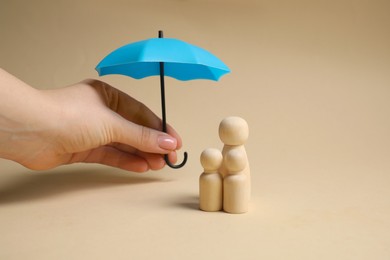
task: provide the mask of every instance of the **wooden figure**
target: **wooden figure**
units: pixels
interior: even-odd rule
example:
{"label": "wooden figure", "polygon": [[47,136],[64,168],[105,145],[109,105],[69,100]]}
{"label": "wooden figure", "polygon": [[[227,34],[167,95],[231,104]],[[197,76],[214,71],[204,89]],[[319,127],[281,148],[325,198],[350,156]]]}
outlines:
{"label": "wooden figure", "polygon": [[224,162],[227,172],[223,182],[223,208],[225,212],[232,213],[244,213],[248,211],[249,197],[247,175],[244,173],[247,163],[246,155],[243,150],[238,149],[234,149],[227,152],[224,158]]}
{"label": "wooden figure", "polygon": [[203,151],[200,157],[201,163],[205,171],[200,175],[199,182],[199,206],[201,210],[210,212],[214,211],[218,211],[222,210],[223,192],[223,180],[221,176],[218,172],[223,160],[222,153],[217,149],[212,148],[208,148]]}
{"label": "wooden figure", "polygon": [[[247,176],[248,188],[248,198],[250,198],[251,190],[251,185],[250,170],[249,163],[244,145],[248,138],[249,134],[249,128],[247,122],[243,119],[239,117],[227,117],[220,122],[219,129],[219,136],[224,145],[222,152],[224,158],[228,152],[232,150],[238,150],[242,153],[245,158],[246,164],[245,169],[243,169],[243,173]],[[219,170],[222,177],[225,177],[227,173],[225,163],[223,163]]]}

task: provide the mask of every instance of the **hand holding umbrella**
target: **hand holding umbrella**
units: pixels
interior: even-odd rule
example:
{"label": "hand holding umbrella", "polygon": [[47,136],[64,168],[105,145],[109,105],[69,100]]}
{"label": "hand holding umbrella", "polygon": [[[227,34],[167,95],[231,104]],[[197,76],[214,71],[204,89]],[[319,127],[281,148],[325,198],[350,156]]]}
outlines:
{"label": "hand holding umbrella", "polygon": [[[159,30],[159,38],[154,38],[129,44],[119,48],[108,55],[97,65],[96,69],[100,76],[110,74],[120,74],[139,79],[150,76],[160,75],[162,114],[162,130],[166,133],[165,90],[164,75],[169,76],[179,80],[208,79],[217,81],[223,75],[230,72],[229,68],[220,60],[208,51],[180,40],[168,38],[163,38],[163,33]],[[178,165],[173,165],[168,159],[167,155],[164,156],[167,165],[173,168],[180,168],[186,164],[188,154],[185,151],[183,162]]]}

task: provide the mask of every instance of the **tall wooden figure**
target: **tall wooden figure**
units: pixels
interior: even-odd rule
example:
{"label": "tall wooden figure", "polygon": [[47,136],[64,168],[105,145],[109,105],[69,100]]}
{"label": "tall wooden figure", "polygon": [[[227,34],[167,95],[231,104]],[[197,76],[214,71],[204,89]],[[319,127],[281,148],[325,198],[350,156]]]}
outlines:
{"label": "tall wooden figure", "polygon": [[247,164],[246,155],[243,150],[238,149],[234,149],[227,152],[224,158],[224,162],[227,172],[223,182],[223,208],[225,212],[232,213],[244,213],[248,211],[249,199],[247,176],[244,172]]}
{"label": "tall wooden figure", "polygon": [[[219,129],[219,136],[224,145],[222,152],[224,158],[228,152],[232,150],[240,150],[246,162],[246,167],[241,171],[247,176],[248,188],[248,197],[250,200],[251,194],[251,184],[250,169],[246,151],[244,145],[248,138],[249,134],[249,128],[247,122],[243,119],[239,117],[227,117],[220,122]],[[224,177],[227,175],[227,171],[225,163],[223,163],[219,170],[222,177]]]}
{"label": "tall wooden figure", "polygon": [[208,148],[203,151],[200,158],[201,163],[205,171],[200,175],[199,182],[199,206],[201,210],[206,211],[218,211],[222,210],[223,202],[223,180],[221,176],[218,172],[223,160],[222,153],[217,149],[212,148]]}

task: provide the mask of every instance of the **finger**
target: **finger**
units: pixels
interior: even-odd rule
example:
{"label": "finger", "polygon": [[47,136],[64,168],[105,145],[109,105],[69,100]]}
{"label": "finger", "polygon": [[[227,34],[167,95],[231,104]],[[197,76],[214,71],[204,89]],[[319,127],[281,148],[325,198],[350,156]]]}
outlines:
{"label": "finger", "polygon": [[149,169],[154,170],[159,170],[163,168],[166,164],[164,160],[164,159],[163,155],[140,152],[140,153],[136,154],[146,160],[147,164],[148,162]]}
{"label": "finger", "polygon": [[[166,163],[163,155],[151,154],[149,153],[139,152],[136,154],[143,158],[147,161],[150,169],[153,170],[157,170],[161,169],[166,166]],[[176,163],[177,159],[176,152],[173,151],[168,154],[168,159],[172,164]]]}
{"label": "finger", "polygon": [[174,150],[172,153],[171,151],[168,155],[168,159],[170,163],[171,162],[173,164],[175,164],[177,161],[177,154]]}
{"label": "finger", "polygon": [[[121,91],[119,99],[120,101],[116,112],[126,119],[135,123],[141,125],[161,131],[162,131],[162,120],[152,111],[145,105],[122,92]],[[178,145],[177,149],[180,149],[182,145],[182,140],[180,136],[174,128],[167,123],[167,133],[176,138]],[[126,105],[131,103],[131,106]]]}
{"label": "finger", "polygon": [[[144,152],[138,150],[133,147],[119,143],[114,143],[110,145],[121,151],[134,154],[146,160],[151,170],[158,170],[164,167],[166,164],[165,160],[163,155]],[[173,151],[168,154],[168,158],[171,163],[176,163],[177,159],[177,155],[175,151]]]}
{"label": "finger", "polygon": [[166,133],[150,128],[130,122],[126,120],[121,117],[116,117],[110,125],[112,128],[113,137],[112,141],[115,142],[125,144],[133,147],[141,151],[151,153],[167,154],[169,152],[177,149],[177,139]]}
{"label": "finger", "polygon": [[130,146],[118,143],[114,143],[116,144],[112,144],[112,146],[121,151],[128,153],[134,154],[146,160],[150,169],[153,170],[158,170],[164,167],[165,163],[163,155],[159,154],[149,153],[140,151]]}
{"label": "finger", "polygon": [[182,145],[182,140],[180,136],[175,130],[175,129],[168,124],[167,125],[167,133],[172,136],[177,140],[177,149],[181,149]]}
{"label": "finger", "polygon": [[[121,91],[115,88],[104,82],[98,81],[94,81],[89,83],[102,94],[106,104],[111,110],[117,113],[127,120],[135,123],[136,124],[144,126],[158,130],[162,131],[162,120],[152,111],[145,105],[132,97]],[[172,136],[178,141],[178,149],[182,147],[182,142],[181,138],[177,132],[175,131],[173,127],[167,124],[167,132]]]}
{"label": "finger", "polygon": [[111,110],[117,113],[126,119],[135,123],[159,130],[161,130],[161,119],[155,114],[146,106],[142,103],[132,97],[121,91],[104,82],[96,80],[91,80],[87,82],[91,86],[98,92],[105,103]]}
{"label": "finger", "polygon": [[78,162],[93,163],[97,163],[118,168],[129,171],[142,173],[149,170],[149,165],[147,161],[143,158],[132,154],[126,153],[112,147],[107,146],[103,146],[92,150],[87,152],[80,153],[74,156],[70,163]]}
{"label": "finger", "polygon": [[[119,143],[112,143],[111,145],[125,152],[132,153],[137,153],[135,152],[138,150],[133,147],[125,144]],[[180,136],[177,135],[174,129],[169,126],[168,127],[168,134],[175,138],[176,138],[177,142],[176,149],[180,149],[182,145],[182,142]]]}

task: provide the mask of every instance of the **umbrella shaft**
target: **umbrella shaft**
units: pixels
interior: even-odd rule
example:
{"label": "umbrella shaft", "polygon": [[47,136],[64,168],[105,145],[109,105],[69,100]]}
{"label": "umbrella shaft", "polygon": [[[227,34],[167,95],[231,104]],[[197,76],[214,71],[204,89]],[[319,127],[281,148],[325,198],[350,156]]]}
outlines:
{"label": "umbrella shaft", "polygon": [[[167,132],[166,118],[165,99],[165,90],[164,73],[165,75],[164,68],[164,62],[159,62],[160,68],[160,77],[161,95],[162,115],[162,128],[163,132]],[[187,156],[188,158],[187,152],[184,153],[184,158],[182,163],[177,165],[174,165],[170,162],[167,154],[164,155],[164,159],[168,166],[172,168],[177,169],[183,167],[187,161]],[[159,38],[163,38],[163,32],[159,30]]]}
{"label": "umbrella shaft", "polygon": [[160,62],[160,78],[161,96],[162,114],[162,128],[163,132],[167,132],[166,119],[166,114],[165,97],[165,90],[164,73],[164,63],[162,62]]}
{"label": "umbrella shaft", "polygon": [[[164,74],[165,76],[164,67],[164,63],[162,62],[159,63],[160,67],[160,78],[161,96],[162,114],[162,128],[163,132],[167,132],[166,121],[166,117],[165,98],[165,89]],[[163,31],[160,30],[158,34],[159,38],[163,38]]]}

